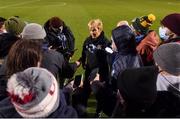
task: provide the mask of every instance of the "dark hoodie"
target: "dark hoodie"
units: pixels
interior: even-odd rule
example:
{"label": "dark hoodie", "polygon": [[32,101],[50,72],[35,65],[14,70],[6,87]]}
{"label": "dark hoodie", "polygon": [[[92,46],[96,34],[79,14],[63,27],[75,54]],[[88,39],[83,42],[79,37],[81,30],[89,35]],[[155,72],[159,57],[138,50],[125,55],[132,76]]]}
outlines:
{"label": "dark hoodie", "polygon": [[118,74],[122,72],[124,70],[128,68],[133,68],[142,66],[142,63],[140,58],[138,54],[137,55],[135,40],[135,36],[133,32],[130,28],[129,26],[125,25],[115,28],[112,32],[112,36],[118,51],[115,57],[112,67],[112,75],[116,80],[118,75]]}
{"label": "dark hoodie", "polygon": [[[77,118],[77,114],[75,110],[70,106],[67,106],[66,103],[64,95],[61,90],[60,93],[60,102],[59,106],[56,111],[52,113],[52,114],[47,117],[50,118]],[[18,114],[13,105],[11,102],[10,98],[8,96],[7,98],[1,101],[0,104],[0,118],[22,118],[21,115]]]}

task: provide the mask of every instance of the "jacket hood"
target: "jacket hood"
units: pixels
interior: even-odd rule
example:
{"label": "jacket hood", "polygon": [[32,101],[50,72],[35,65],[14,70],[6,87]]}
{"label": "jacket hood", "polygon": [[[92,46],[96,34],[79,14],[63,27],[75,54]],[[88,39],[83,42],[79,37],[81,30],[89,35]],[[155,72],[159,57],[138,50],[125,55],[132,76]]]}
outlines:
{"label": "jacket hood", "polygon": [[118,51],[119,52],[123,54],[134,53],[136,53],[136,48],[135,39],[135,35],[129,26],[125,25],[121,26],[120,26],[112,30],[112,35],[113,41],[114,41]]}

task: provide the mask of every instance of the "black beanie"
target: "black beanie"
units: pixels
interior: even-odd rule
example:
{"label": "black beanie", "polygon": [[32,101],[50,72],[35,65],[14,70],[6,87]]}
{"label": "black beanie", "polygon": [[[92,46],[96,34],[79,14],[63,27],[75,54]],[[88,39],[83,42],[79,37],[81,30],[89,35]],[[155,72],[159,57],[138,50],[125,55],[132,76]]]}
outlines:
{"label": "black beanie", "polygon": [[161,24],[169,29],[174,33],[179,36],[180,36],[180,13],[172,13],[174,14],[170,14],[166,16],[165,16],[161,22]]}
{"label": "black beanie", "polygon": [[180,75],[180,44],[178,43],[166,43],[168,44],[164,44],[160,46],[154,51],[153,55],[154,59],[158,66],[160,66],[161,69],[171,74],[176,76],[179,75]]}
{"label": "black beanie", "polygon": [[145,108],[150,106],[155,100],[157,92],[156,89],[156,83],[158,72],[158,68],[154,66],[149,66],[151,67],[133,68],[124,70],[118,77],[117,82],[117,86],[124,99],[129,103],[137,104],[139,106],[135,108]]}

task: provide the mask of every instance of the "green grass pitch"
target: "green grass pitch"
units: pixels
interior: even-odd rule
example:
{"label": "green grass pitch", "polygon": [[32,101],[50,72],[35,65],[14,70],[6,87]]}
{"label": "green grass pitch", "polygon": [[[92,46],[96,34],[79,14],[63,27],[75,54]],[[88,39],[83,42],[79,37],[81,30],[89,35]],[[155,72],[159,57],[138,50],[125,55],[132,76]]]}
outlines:
{"label": "green grass pitch", "polygon": [[[160,20],[165,16],[170,13],[180,13],[180,0],[0,0],[0,16],[7,18],[15,15],[19,16],[24,20],[28,22],[35,22],[43,25],[47,19],[53,16],[58,16],[64,20],[67,25],[71,27],[76,39],[76,47],[78,50],[73,57],[72,60],[77,60],[80,56],[84,39],[89,35],[87,24],[90,19],[99,18],[103,21],[104,27],[104,31],[109,39],[111,35],[111,30],[115,27],[118,21],[122,20],[126,20],[130,22],[134,18],[139,16],[143,16],[152,13],[156,16],[156,20],[151,28],[157,31],[160,24]],[[94,100],[90,100],[90,105],[94,105]],[[82,67],[76,72],[78,73],[82,72]],[[91,112],[95,109],[90,107],[89,109]]]}

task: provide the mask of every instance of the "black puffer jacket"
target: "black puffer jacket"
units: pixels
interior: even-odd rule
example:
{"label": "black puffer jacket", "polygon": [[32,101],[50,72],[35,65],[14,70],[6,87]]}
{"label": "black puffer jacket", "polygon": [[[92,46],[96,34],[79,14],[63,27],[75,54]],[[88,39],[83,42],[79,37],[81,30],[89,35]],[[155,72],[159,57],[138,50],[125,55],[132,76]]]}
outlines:
{"label": "black puffer jacket", "polygon": [[[73,55],[75,46],[75,38],[70,28],[64,23],[63,28],[62,34],[65,35],[66,39],[66,41],[63,41],[66,43],[62,44],[62,42],[58,36],[58,33],[56,33],[51,29],[49,24],[49,20],[44,24],[44,28],[47,34],[46,39],[45,37],[46,41],[50,44],[48,45],[53,47],[51,48],[53,48],[60,52],[66,57],[71,57]],[[63,44],[64,45],[63,47],[65,48],[62,48],[62,46]]]}

